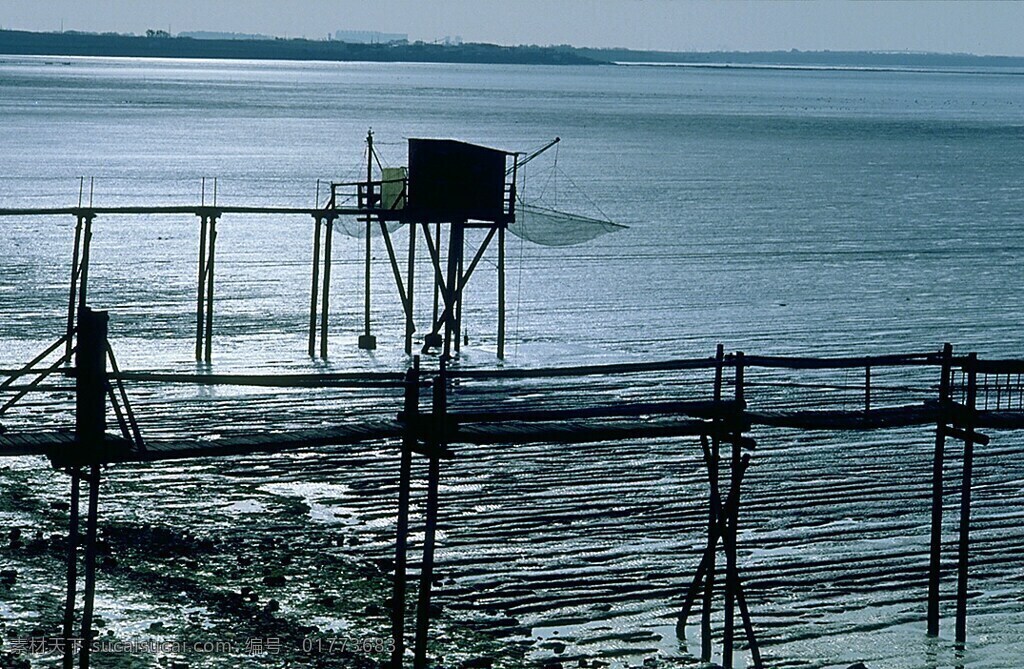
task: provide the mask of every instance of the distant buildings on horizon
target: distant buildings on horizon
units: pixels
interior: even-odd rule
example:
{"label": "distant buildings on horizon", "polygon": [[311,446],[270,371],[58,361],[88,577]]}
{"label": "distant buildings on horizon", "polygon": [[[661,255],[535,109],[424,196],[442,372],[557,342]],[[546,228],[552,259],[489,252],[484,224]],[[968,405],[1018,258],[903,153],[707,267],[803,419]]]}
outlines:
{"label": "distant buildings on horizon", "polygon": [[215,40],[275,40],[274,36],[262,34],[255,34],[231,32],[201,31],[189,31],[187,32],[180,32],[175,36],[185,38]]}
{"label": "distant buildings on horizon", "polygon": [[[408,44],[408,35],[403,33],[387,33],[378,31],[356,30],[338,30],[332,35],[328,34],[326,39],[355,44]],[[206,31],[185,31],[177,34],[177,37],[206,40],[242,40],[247,41],[258,40],[274,40],[279,38],[271,35],[230,32]],[[461,38],[445,38],[444,42],[448,44],[452,43],[456,44],[461,43]]]}
{"label": "distant buildings on horizon", "polygon": [[408,43],[408,34],[386,33],[375,31],[349,30],[339,30],[334,33],[334,39],[341,42],[365,44],[379,44]]}

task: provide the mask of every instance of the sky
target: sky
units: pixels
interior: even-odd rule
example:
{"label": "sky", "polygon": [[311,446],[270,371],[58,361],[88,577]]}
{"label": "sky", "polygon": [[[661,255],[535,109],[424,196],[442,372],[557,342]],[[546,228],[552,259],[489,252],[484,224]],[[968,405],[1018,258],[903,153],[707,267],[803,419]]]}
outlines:
{"label": "sky", "polygon": [[696,0],[129,0],[0,0],[0,28],[48,31],[71,30],[143,33],[148,29],[163,29],[173,33],[198,30],[255,33],[319,39],[337,30],[369,30],[408,34],[411,40],[431,41],[458,36],[464,40],[508,44],[547,44],[683,51],[741,50],[869,50],[922,51],[1024,56],[1024,2],[825,0],[782,1]]}

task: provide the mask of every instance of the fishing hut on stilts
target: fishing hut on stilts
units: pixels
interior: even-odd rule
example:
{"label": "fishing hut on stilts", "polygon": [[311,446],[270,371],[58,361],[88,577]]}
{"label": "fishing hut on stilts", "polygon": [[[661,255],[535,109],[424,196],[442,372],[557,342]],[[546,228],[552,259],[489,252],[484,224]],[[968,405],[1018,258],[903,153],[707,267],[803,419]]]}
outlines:
{"label": "fishing hut on stilts", "polygon": [[[418,329],[414,317],[416,240],[421,230],[432,268],[433,315],[422,339],[422,352],[440,351],[447,357],[459,352],[462,332],[463,300],[466,285],[493,240],[497,237],[497,356],[504,359],[505,337],[505,232],[516,219],[517,154],[449,139],[408,139],[408,167],[384,168],[374,150],[372,130],[367,136],[366,180],[352,183],[333,183],[323,216],[318,218],[313,253],[314,260],[309,339],[309,353],[316,351],[316,325],[320,323],[320,355],[326,355],[327,315],[330,274],[330,245],[335,213],[347,190],[354,187],[360,235],[365,239],[364,274],[364,329],[358,340],[359,349],[374,350],[378,343],[371,330],[371,311],[373,239],[378,234],[383,240],[405,318],[405,351],[411,355]],[[406,274],[404,278],[391,232],[404,225],[409,232]],[[467,230],[484,230],[486,235],[466,266]],[[323,283],[318,288],[321,222],[325,222]],[[318,289],[322,294],[319,316],[316,312]],[[446,254],[442,247],[442,235],[447,236]]]}
{"label": "fishing hut on stilts", "polygon": [[[372,129],[366,136],[365,181],[331,182],[329,197],[315,216],[308,344],[309,356],[327,357],[332,241],[336,222],[346,216],[356,223],[339,226],[343,234],[365,240],[363,258],[363,328],[358,340],[359,349],[374,350],[378,341],[372,330],[372,272],[375,237],[382,238],[405,320],[404,352],[439,353],[447,358],[457,355],[468,338],[463,321],[466,287],[488,251],[496,246],[496,356],[505,359],[506,337],[506,244],[509,233],[543,246],[574,245],[626,227],[613,222],[559,211],[521,201],[518,185],[521,168],[560,142],[558,137],[531,153],[511,152],[450,139],[408,139],[408,166],[384,167],[375,149]],[[430,265],[431,314],[428,325],[417,324],[415,305],[417,240],[421,235]],[[393,233],[404,226],[409,234],[404,276]],[[345,204],[354,201],[356,210],[346,209]]]}

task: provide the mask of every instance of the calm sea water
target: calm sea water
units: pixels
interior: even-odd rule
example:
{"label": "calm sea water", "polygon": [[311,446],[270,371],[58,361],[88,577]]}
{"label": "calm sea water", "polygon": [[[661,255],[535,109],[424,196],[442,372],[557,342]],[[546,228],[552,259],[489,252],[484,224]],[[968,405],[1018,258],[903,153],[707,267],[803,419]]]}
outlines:
{"label": "calm sea water", "polygon": [[[717,343],[750,352],[824,354],[926,351],[948,342],[984,355],[1023,356],[1020,324],[1024,315],[1024,88],[1017,74],[598,67],[568,68],[337,63],[273,63],[0,57],[0,207],[74,206],[79,199],[79,176],[94,177],[91,198],[96,206],[197,203],[201,177],[217,178],[219,204],[313,205],[317,180],[351,180],[362,170],[363,138],[371,126],[385,164],[403,165],[407,137],[453,137],[512,150],[533,150],[558,135],[563,142],[530,165],[524,187],[525,199],[623,223],[630,229],[575,248],[542,248],[510,238],[508,269],[510,365],[539,365],[610,359],[709,355]],[[114,342],[123,368],[191,370],[198,223],[186,217],[141,218],[99,217],[95,223],[89,301],[111,311]],[[312,222],[296,218],[225,216],[219,225],[214,370],[324,369],[305,358]],[[0,220],[0,367],[13,367],[62,331],[73,221],[69,218]],[[360,241],[336,239],[330,369],[402,366],[402,317],[383,249],[375,254],[373,315],[380,348],[373,356],[356,351],[362,312]],[[873,606],[869,596],[853,618],[818,632],[780,626],[775,657],[824,665],[851,657],[881,657],[892,666],[921,666],[919,631],[897,601]],[[488,254],[467,294],[468,364],[491,364],[494,341],[494,254]],[[1001,653],[1021,653],[1022,610],[1001,600],[986,613],[975,666],[1002,666]],[[662,628],[667,613],[644,601],[631,615],[641,628]],[[1000,572],[993,587],[1020,594],[1020,552],[1015,567]],[[902,440],[889,435],[870,445],[890,453]],[[831,453],[844,443],[838,438],[817,445]],[[878,614],[885,621],[876,629],[863,621]],[[771,568],[771,554],[751,556]],[[1019,437],[1004,435],[1002,444],[1019,445]]]}

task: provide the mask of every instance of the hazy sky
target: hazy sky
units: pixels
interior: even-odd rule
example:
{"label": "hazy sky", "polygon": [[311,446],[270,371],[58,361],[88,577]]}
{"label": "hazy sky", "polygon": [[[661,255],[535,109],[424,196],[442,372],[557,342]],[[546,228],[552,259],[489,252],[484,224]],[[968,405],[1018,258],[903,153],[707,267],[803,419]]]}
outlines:
{"label": "hazy sky", "polygon": [[0,0],[0,26],[14,29],[59,30],[63,19],[64,29],[142,33],[147,29],[235,31],[315,38],[343,29],[407,33],[412,40],[432,41],[447,36],[461,36],[464,40],[512,44],[572,44],[580,46],[624,46],[634,48],[674,50],[760,50],[764,49],[901,50],[1024,55],[1024,2],[900,2],[804,0],[800,2],[671,0],[85,0]]}

